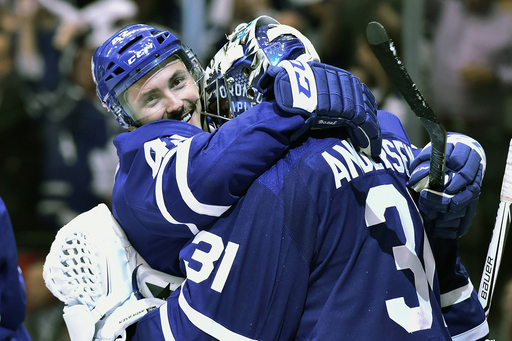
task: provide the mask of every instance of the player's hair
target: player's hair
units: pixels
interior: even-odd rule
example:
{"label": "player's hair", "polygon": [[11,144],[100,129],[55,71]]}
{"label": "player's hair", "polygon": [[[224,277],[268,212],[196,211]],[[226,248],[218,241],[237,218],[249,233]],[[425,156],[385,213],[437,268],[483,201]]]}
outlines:
{"label": "player's hair", "polygon": [[295,28],[282,24],[268,16],[261,16],[247,24],[240,24],[228,37],[228,42],[218,51],[209,64],[205,71],[204,84],[204,102],[206,110],[212,118],[212,123],[217,126],[230,119],[239,115],[262,100],[262,95],[256,87],[259,80],[270,65],[276,66],[283,60],[321,61],[310,41]]}
{"label": "player's hair", "polygon": [[181,43],[177,37],[168,31],[163,31],[148,25],[140,24],[126,26],[97,48],[92,58],[91,67],[97,94],[102,104],[113,113],[120,124],[127,129],[140,126],[130,110],[123,108],[118,98],[123,92],[149,72],[162,65],[169,57],[177,55],[187,68],[190,74],[199,85],[204,72],[197,58],[191,49]]}

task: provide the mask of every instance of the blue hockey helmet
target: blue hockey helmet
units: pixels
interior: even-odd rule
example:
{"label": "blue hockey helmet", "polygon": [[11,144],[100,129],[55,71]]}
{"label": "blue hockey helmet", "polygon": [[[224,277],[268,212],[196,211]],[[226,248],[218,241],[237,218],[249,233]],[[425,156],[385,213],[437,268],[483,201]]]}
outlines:
{"label": "blue hockey helmet", "polygon": [[184,64],[196,83],[202,78],[204,72],[196,56],[187,46],[183,45],[177,37],[168,31],[163,31],[148,25],[140,24],[126,26],[97,48],[93,56],[91,64],[93,78],[96,85],[96,92],[102,104],[115,115],[119,123],[126,129],[140,126],[130,109],[119,101],[119,97],[123,92],[149,72],[165,64],[169,57],[177,55]]}
{"label": "blue hockey helmet", "polygon": [[212,121],[218,125],[230,119],[239,115],[251,107],[261,102],[263,97],[256,87],[258,81],[270,65],[276,66],[283,60],[320,61],[318,54],[309,40],[295,28],[282,24],[268,16],[261,16],[247,24],[240,24],[228,38],[228,42],[218,51],[209,64],[205,71],[204,84],[204,100],[207,112],[213,117]]}

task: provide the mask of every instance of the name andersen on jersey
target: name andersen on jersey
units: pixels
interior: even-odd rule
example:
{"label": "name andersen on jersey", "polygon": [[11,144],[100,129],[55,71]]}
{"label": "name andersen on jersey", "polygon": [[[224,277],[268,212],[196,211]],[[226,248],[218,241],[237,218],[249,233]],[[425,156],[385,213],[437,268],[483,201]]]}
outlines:
{"label": "name andersen on jersey", "polygon": [[322,156],[330,167],[334,177],[336,189],[342,188],[343,184],[349,182],[363,174],[373,171],[385,169],[389,169],[409,177],[409,166],[413,158],[412,150],[410,146],[398,140],[383,139],[383,144],[380,156],[380,161],[376,161],[363,154],[357,153],[351,143],[345,140],[342,140],[331,148],[333,150],[323,151]]}

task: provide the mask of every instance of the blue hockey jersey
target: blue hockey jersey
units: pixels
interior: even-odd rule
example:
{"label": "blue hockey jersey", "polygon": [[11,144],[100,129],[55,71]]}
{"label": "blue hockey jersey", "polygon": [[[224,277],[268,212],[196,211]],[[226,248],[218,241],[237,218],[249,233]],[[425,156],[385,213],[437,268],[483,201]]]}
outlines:
{"label": "blue hockey jersey", "polygon": [[306,124],[301,116],[283,113],[271,103],[266,102],[252,108],[239,117],[226,123],[218,130],[210,134],[190,124],[174,120],[159,120],[142,126],[134,131],[120,134],[114,139],[120,162],[115,180],[112,198],[113,214],[123,228],[134,247],[153,268],[173,275],[184,276],[178,265],[179,252],[184,244],[223,213],[244,194],[250,184],[272,164],[290,146],[292,133]]}
{"label": "blue hockey jersey", "polygon": [[23,278],[19,269],[18,264],[17,251],[14,234],[9,215],[2,199],[0,197],[0,340],[5,341],[30,341],[30,338],[23,324],[25,318],[26,308],[26,296]]}
{"label": "blue hockey jersey", "polygon": [[[423,228],[421,217],[406,187],[409,165],[413,157],[412,148],[398,118],[386,112],[379,112],[379,120],[383,133],[383,148],[379,163],[357,153],[351,144],[340,138],[310,135],[307,139],[297,141],[287,153],[253,183],[241,199],[213,224],[198,233],[180,252],[180,265],[187,278],[182,287],[173,293],[162,307],[149,313],[137,323],[135,340],[443,340],[451,340],[450,332],[457,330],[454,340],[475,340],[489,333],[485,317],[472,288],[453,293],[455,280],[445,287],[453,294],[442,302],[434,254]],[[445,323],[442,309],[453,312]],[[165,258],[169,250],[152,249]],[[446,329],[446,323],[453,324],[456,329]]]}

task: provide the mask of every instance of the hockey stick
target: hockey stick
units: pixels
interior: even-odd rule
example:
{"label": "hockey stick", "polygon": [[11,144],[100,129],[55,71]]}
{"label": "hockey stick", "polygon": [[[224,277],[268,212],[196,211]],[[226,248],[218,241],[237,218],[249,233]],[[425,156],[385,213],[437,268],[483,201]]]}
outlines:
{"label": "hockey stick", "polygon": [[444,184],[444,180],[446,159],[446,144],[447,134],[445,129],[441,122],[430,107],[417,87],[411,79],[403,63],[398,56],[393,42],[389,37],[383,26],[379,22],[372,21],[367,26],[366,33],[368,41],[373,52],[391,80],[398,89],[416,116],[420,118],[430,137],[431,145],[430,169],[428,187],[432,189],[440,188]]}
{"label": "hockey stick", "polygon": [[481,280],[478,293],[479,300],[484,309],[486,316],[488,316],[494,291],[498,273],[511,221],[510,208],[512,201],[512,140],[511,140],[508,152],[507,160],[500,195],[500,202],[492,237],[488,250]]}

